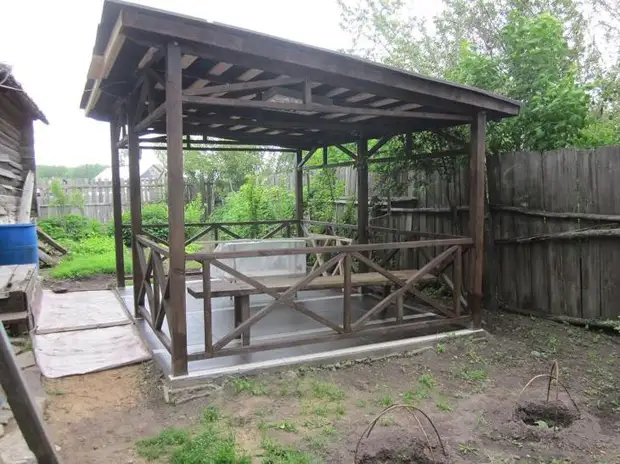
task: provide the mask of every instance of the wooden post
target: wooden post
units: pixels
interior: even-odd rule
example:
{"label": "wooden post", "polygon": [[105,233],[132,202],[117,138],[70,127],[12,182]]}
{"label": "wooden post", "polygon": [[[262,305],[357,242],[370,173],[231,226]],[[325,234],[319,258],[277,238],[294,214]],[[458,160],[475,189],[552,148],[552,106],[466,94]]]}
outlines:
{"label": "wooden post", "polygon": [[117,148],[120,132],[118,124],[118,120],[110,122],[111,148],[112,191],[113,212],[115,247],[116,271],[117,287],[121,288],[125,288],[124,253],[124,246],[122,232],[122,208],[121,197],[119,148]]}
{"label": "wooden post", "polygon": [[469,233],[475,244],[469,254],[470,264],[470,291],[468,305],[470,309],[474,329],[481,328],[481,306],[483,295],[482,289],[483,281],[484,246],[484,220],[485,168],[485,139],[486,117],[485,112],[479,112],[471,126],[470,182],[469,227]]}
{"label": "wooden post", "polygon": [[179,187],[183,185],[183,129],[182,106],[182,76],[181,53],[179,45],[175,43],[169,43],[167,47],[166,60],[166,110],[168,197],[170,269],[169,274],[169,291],[171,342],[172,371],[174,376],[186,375],[188,371],[186,315],[184,209],[184,189]]}
{"label": "wooden post", "polygon": [[130,98],[126,108],[128,131],[129,182],[131,226],[132,244],[133,293],[134,295],[134,317],[142,317],[139,308],[140,304],[139,297],[139,291],[143,277],[138,256],[141,251],[135,237],[142,233],[141,202],[140,157],[140,152],[138,134],[134,131],[136,107],[137,100],[135,95]]}
{"label": "wooden post", "polygon": [[40,412],[37,406],[30,395],[26,384],[13,354],[12,348],[5,330],[4,325],[0,322],[0,384],[6,395],[13,414],[26,442],[40,464],[58,464],[59,460],[56,454]]}
{"label": "wooden post", "polygon": [[[368,244],[369,207],[368,202],[369,195],[368,188],[368,144],[366,139],[357,141],[357,182],[358,212],[357,216],[358,240],[358,244]],[[364,263],[360,263],[359,272],[367,272],[368,268]],[[364,254],[368,257],[367,253]]]}
{"label": "wooden post", "polygon": [[297,222],[297,237],[304,237],[302,224],[303,216],[303,171],[300,165],[303,158],[302,154],[302,150],[297,150],[296,155],[296,165],[295,190],[296,210],[296,214],[295,218]]}

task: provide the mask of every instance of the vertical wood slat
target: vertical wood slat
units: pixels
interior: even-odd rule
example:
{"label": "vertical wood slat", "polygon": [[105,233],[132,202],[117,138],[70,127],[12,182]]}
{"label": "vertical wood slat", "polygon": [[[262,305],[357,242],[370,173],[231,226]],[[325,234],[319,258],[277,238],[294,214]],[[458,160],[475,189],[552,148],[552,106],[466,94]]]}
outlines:
{"label": "vertical wood slat", "polygon": [[184,201],[184,189],[178,187],[183,184],[183,139],[182,96],[182,76],[181,53],[179,45],[175,43],[169,43],[167,47],[166,60],[166,118],[169,228],[169,248],[170,252],[169,287],[170,320],[172,349],[172,371],[175,376],[188,374],[186,312],[185,267]]}

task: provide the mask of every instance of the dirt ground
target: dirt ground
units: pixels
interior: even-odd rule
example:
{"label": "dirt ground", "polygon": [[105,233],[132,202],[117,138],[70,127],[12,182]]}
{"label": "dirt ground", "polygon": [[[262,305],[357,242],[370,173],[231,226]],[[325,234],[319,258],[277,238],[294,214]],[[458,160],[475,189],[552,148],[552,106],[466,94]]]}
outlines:
{"label": "dirt ground", "polygon": [[[171,427],[195,427],[207,406],[215,407],[234,431],[238,446],[261,462],[261,445],[265,436],[317,456],[317,462],[352,463],[358,440],[370,422],[385,408],[398,402],[413,405],[426,412],[436,427],[449,457],[445,459],[431,429],[420,416],[437,462],[470,463],[620,464],[620,337],[538,319],[506,314],[485,315],[490,336],[486,340],[453,339],[415,355],[361,363],[343,363],[323,369],[298,369],[246,378],[222,379],[212,395],[174,406],[164,403],[158,374],[151,363],[94,374],[46,382],[49,399],[46,417],[66,463],[146,463],[137,453],[136,441]],[[533,376],[549,373],[553,360],[558,360],[560,382],[567,387],[578,411],[564,391],[559,394],[562,412],[575,419],[571,425],[556,419],[554,409],[538,418],[527,416],[530,425],[523,423],[524,412],[516,413],[517,408],[545,404],[548,380],[538,378],[519,399],[522,388]],[[418,443],[428,442],[413,418],[401,409],[380,417],[369,439],[404,436]],[[165,452],[156,462],[171,462]],[[555,403],[556,385],[551,390],[551,405]],[[388,459],[382,462],[427,462]]]}
{"label": "dirt ground", "polygon": [[55,291],[71,292],[99,290],[115,288],[116,284],[116,279],[114,275],[95,275],[79,279],[71,279],[61,280],[51,278],[46,270],[42,270],[40,274],[42,277],[42,282],[43,288]]}

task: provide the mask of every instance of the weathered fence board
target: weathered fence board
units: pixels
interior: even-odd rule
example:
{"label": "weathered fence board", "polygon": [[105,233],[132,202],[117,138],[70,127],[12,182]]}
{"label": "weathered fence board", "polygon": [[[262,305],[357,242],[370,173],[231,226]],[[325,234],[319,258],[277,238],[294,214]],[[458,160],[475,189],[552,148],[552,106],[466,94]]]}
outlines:
{"label": "weathered fence board", "polygon": [[[537,152],[509,153],[487,159],[488,190],[491,213],[487,218],[495,246],[486,252],[487,276],[484,289],[505,306],[550,314],[584,318],[618,318],[620,312],[620,234],[603,237],[539,237],[545,234],[555,234],[620,226],[620,184],[616,180],[620,167],[620,147],[607,147],[596,150],[566,149],[543,153]],[[426,232],[455,233],[467,232],[468,204],[467,166],[463,165],[455,174],[453,179],[443,179],[436,173],[425,178],[421,173],[403,174],[409,181],[407,196],[417,198],[417,208],[394,208],[391,219],[382,219],[379,225]],[[340,168],[337,176],[347,184],[356,174],[352,168]],[[425,258],[416,253],[412,258],[414,267],[424,266]],[[348,196],[354,195],[356,182],[344,190]],[[342,214],[346,205],[340,203],[337,214]],[[612,216],[606,218],[587,216],[592,214]],[[531,238],[525,242],[516,239]],[[385,235],[376,238],[384,241]],[[450,212],[456,209],[459,215]]]}

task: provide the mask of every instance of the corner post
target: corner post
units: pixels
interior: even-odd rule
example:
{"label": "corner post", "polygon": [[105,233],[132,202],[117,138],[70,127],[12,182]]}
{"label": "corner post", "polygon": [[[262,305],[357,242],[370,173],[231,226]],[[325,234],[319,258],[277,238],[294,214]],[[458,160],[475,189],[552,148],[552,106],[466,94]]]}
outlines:
{"label": "corner post", "polygon": [[124,253],[124,247],[122,231],[122,211],[120,181],[120,167],[118,143],[120,131],[117,119],[110,123],[111,149],[112,190],[113,214],[115,246],[116,270],[117,287],[121,288],[125,288]]}
{"label": "corner post", "polygon": [[485,112],[478,112],[471,125],[470,183],[469,218],[469,233],[474,242],[474,246],[469,255],[470,263],[470,291],[468,304],[471,311],[473,325],[475,329],[481,328],[482,324],[481,317],[481,307],[483,296],[484,231],[485,170],[485,142],[486,116]]}
{"label": "corner post", "polygon": [[168,187],[169,245],[170,258],[169,287],[170,320],[172,369],[174,376],[185,375],[188,371],[187,337],[186,318],[185,255],[183,167],[183,129],[182,106],[182,78],[181,51],[179,45],[175,43],[168,43],[166,57],[166,104],[167,159]]}
{"label": "corner post", "polygon": [[303,168],[300,166],[303,158],[302,154],[302,150],[296,150],[295,192],[296,208],[296,213],[295,218],[297,222],[297,237],[303,237],[303,229],[302,225],[303,215]]}
{"label": "corner post", "polygon": [[140,158],[140,152],[138,135],[135,131],[136,96],[132,95],[128,100],[126,107],[126,112],[128,144],[129,172],[129,183],[131,228],[132,260],[133,287],[134,303],[134,315],[136,318],[141,317],[139,307],[141,303],[139,296],[143,276],[138,255],[141,252],[137,242],[136,237],[142,233],[141,201]]}

